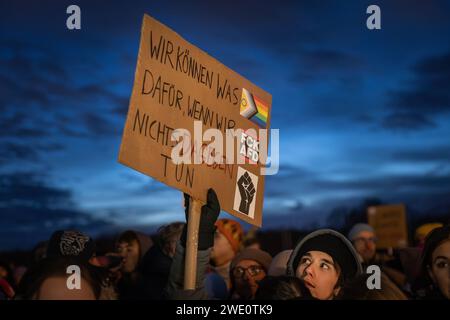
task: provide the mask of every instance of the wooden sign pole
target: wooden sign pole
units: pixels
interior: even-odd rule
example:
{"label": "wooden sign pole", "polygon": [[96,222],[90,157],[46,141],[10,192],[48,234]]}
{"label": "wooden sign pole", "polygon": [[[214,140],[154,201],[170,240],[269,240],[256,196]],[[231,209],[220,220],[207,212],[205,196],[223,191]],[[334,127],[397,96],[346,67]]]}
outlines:
{"label": "wooden sign pole", "polygon": [[187,238],[185,258],[184,290],[192,290],[196,288],[197,255],[198,247],[198,241],[199,225],[201,213],[201,209],[202,203],[198,200],[190,198],[189,213],[188,221]]}

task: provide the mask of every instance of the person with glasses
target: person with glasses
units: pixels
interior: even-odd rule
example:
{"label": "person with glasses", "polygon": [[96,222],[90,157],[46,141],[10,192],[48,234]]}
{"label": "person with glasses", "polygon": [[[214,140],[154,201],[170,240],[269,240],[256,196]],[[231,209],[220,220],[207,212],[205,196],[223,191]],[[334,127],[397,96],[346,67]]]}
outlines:
{"label": "person with glasses", "polygon": [[376,265],[381,268],[382,276],[386,278],[385,281],[390,282],[389,286],[396,286],[400,289],[405,290],[407,285],[407,280],[404,269],[397,257],[393,257],[389,260],[384,261],[377,256],[377,239],[375,231],[370,225],[363,223],[356,223],[351,229],[348,235],[348,238],[352,243],[360,258],[364,270],[366,270],[369,265]]}
{"label": "person with glasses", "polygon": [[255,299],[254,298],[259,286],[259,282],[267,276],[268,269],[271,263],[272,259],[271,255],[263,250],[251,248],[246,248],[239,253],[233,260],[230,267],[230,276],[231,282],[230,299],[249,300]]}
{"label": "person with glasses", "polygon": [[351,229],[348,235],[348,238],[352,243],[357,252],[360,256],[364,265],[369,265],[374,264],[376,253],[376,241],[377,241],[374,229],[370,225],[363,223],[356,223]]}

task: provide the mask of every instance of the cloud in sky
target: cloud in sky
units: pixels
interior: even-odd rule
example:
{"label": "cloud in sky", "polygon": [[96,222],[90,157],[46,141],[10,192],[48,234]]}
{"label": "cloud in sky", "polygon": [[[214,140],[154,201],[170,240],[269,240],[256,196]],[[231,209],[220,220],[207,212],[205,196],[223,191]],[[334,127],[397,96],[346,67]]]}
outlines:
{"label": "cloud in sky", "polygon": [[431,56],[418,61],[414,66],[412,79],[409,80],[405,88],[390,91],[388,94],[389,106],[393,111],[385,118],[383,123],[386,128],[411,130],[427,128],[431,128],[435,126],[433,118],[440,116],[449,117],[450,111],[450,93],[448,89],[450,86],[450,52],[436,56]]}

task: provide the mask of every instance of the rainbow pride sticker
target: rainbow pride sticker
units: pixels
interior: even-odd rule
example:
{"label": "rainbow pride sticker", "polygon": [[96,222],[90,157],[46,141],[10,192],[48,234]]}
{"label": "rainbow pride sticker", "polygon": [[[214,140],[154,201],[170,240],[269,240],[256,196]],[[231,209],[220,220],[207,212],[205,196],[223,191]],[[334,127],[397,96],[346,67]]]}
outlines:
{"label": "rainbow pride sticker", "polygon": [[268,112],[268,106],[260,99],[254,95],[250,93],[247,89],[243,88],[242,93],[240,108],[240,115],[250,120],[262,128],[266,128],[267,124]]}

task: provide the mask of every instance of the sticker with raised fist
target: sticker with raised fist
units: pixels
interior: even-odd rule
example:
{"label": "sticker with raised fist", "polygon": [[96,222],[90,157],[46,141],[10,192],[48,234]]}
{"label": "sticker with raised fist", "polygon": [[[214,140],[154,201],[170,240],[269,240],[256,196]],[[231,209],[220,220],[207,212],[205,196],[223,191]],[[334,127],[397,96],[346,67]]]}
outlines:
{"label": "sticker with raised fist", "polygon": [[242,168],[239,168],[238,173],[237,186],[235,194],[235,198],[234,209],[242,213],[253,217],[254,213],[254,208],[255,198],[257,190],[257,183],[258,177]]}

